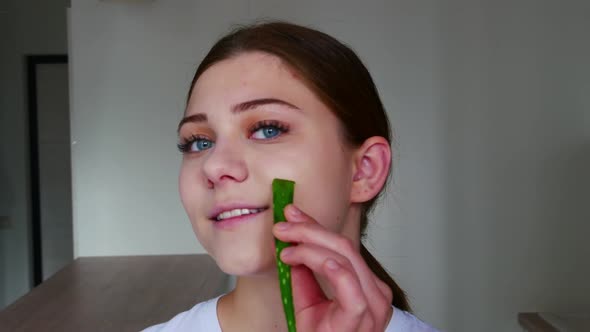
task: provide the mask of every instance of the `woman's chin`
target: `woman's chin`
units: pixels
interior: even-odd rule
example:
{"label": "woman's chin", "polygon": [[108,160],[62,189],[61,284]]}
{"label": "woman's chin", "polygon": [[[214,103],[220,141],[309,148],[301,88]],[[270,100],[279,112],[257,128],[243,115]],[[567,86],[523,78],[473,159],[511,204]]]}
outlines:
{"label": "woman's chin", "polygon": [[239,276],[261,276],[271,274],[276,274],[276,265],[275,258],[269,255],[269,257],[259,258],[254,257],[247,259],[239,258],[239,257],[232,259],[216,259],[218,265],[223,272],[230,275]]}

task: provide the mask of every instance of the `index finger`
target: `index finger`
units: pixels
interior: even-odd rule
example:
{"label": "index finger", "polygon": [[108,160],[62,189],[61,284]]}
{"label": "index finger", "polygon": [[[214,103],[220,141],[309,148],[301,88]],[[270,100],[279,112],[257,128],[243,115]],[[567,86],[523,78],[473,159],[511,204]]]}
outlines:
{"label": "index finger", "polygon": [[376,312],[380,312],[383,306],[387,306],[391,303],[387,299],[387,294],[384,294],[375,282],[375,276],[368,266],[355,245],[352,241],[342,235],[331,232],[320,224],[314,219],[297,208],[292,203],[285,208],[285,215],[290,224],[289,230],[280,233],[279,235],[284,241],[308,243],[327,248],[344,256],[350,261],[360,280],[362,289],[367,296],[372,299],[371,303],[372,311]]}

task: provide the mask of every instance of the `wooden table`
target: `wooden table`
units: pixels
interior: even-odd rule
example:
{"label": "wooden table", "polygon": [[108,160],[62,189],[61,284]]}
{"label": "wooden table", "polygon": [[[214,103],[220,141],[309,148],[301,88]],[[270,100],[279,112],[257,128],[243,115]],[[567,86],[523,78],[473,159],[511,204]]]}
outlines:
{"label": "wooden table", "polygon": [[164,255],[160,256],[87,257],[79,258],[18,300],[0,312],[0,331],[26,332],[31,331],[139,331],[144,328],[170,319],[176,314],[189,309],[197,303],[226,292],[230,278],[219,269],[208,255]]}

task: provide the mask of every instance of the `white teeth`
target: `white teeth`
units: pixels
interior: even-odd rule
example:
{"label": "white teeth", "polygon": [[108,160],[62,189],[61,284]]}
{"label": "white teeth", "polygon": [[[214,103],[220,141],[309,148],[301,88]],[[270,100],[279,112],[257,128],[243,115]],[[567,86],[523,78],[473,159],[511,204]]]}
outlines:
{"label": "white teeth", "polygon": [[218,221],[229,218],[243,215],[257,213],[263,210],[264,209],[233,209],[235,210],[225,211],[219,214],[216,218],[217,222]]}

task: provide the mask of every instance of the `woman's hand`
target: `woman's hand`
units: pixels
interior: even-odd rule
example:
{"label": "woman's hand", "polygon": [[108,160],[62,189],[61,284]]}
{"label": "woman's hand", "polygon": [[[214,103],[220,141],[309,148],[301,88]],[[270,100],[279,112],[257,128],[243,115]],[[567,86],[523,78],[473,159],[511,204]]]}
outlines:
{"label": "woman's hand", "polygon": [[[274,235],[283,241],[298,244],[282,250],[281,258],[285,263],[291,265],[294,305],[298,332],[380,332],[384,331],[392,315],[392,293],[388,286],[374,275],[351,240],[328,230],[316,221],[290,204],[285,209],[285,216],[289,222],[280,222],[273,228]],[[313,272],[325,278],[333,292],[333,299],[327,298],[314,276]]]}

